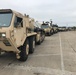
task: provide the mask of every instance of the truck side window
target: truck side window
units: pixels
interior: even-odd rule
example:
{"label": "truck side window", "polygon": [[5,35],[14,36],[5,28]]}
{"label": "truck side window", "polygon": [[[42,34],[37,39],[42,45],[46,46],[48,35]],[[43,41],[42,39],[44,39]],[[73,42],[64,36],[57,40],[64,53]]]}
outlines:
{"label": "truck side window", "polygon": [[23,19],[19,17],[15,17],[14,27],[19,27],[17,26],[22,27],[23,27]]}

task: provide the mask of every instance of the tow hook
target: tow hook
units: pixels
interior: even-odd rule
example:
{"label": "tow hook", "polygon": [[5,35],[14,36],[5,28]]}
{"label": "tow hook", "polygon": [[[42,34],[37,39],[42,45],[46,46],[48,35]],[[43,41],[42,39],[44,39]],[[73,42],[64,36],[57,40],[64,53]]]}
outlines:
{"label": "tow hook", "polygon": [[20,59],[20,57],[19,53],[16,53],[16,58],[19,59]]}
{"label": "tow hook", "polygon": [[20,59],[20,52],[19,50],[16,54],[16,58],[19,59]]}

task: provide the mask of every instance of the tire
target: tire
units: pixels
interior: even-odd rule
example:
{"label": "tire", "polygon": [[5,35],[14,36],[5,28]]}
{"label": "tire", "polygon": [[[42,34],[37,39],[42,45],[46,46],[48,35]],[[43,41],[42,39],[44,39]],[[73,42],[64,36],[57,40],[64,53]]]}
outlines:
{"label": "tire", "polygon": [[40,39],[37,43],[39,46],[41,43]]}
{"label": "tire", "polygon": [[52,36],[54,34],[54,30],[52,28],[52,34],[51,32]]}
{"label": "tire", "polygon": [[29,53],[29,43],[27,39],[24,44],[20,49],[21,53],[20,51],[20,59],[18,60],[22,61],[26,61],[28,57]]}
{"label": "tire", "polygon": [[43,35],[43,38],[42,43],[44,41],[45,37],[45,33],[43,33],[42,37]]}
{"label": "tire", "polygon": [[41,43],[41,37],[40,35],[40,39],[37,43],[39,46]]}
{"label": "tire", "polygon": [[51,30],[49,33],[49,36],[51,36]]}
{"label": "tire", "polygon": [[35,37],[33,36],[34,37],[30,37],[29,40],[29,53],[31,53],[31,55],[34,51],[35,47]]}

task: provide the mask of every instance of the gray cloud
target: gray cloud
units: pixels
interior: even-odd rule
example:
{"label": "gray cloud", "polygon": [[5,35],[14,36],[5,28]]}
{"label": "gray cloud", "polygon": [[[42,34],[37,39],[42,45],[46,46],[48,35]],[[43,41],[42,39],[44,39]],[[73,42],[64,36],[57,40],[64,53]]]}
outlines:
{"label": "gray cloud", "polygon": [[0,1],[0,8],[10,8],[14,10],[16,10],[24,14],[24,13],[28,14],[35,19],[39,21],[44,21],[42,20],[46,21],[52,19],[54,23],[56,23],[60,25],[67,25],[67,23],[70,27],[71,26],[76,24],[76,0],[45,0],[47,1],[41,0],[12,0],[14,1],[8,0],[4,0]]}

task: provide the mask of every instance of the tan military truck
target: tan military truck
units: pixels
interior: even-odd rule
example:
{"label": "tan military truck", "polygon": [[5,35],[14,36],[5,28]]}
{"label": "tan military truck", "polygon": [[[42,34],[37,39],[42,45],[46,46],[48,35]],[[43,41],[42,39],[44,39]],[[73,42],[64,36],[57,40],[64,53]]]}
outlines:
{"label": "tan military truck", "polygon": [[54,33],[57,33],[58,31],[58,25],[54,24],[52,25]]}
{"label": "tan military truck", "polygon": [[45,24],[43,21],[43,24],[41,26],[42,29],[44,29],[46,35],[50,35],[49,36],[53,34],[53,28],[50,24],[49,22],[45,22]]}
{"label": "tan military truck", "polygon": [[58,31],[67,31],[66,27],[64,26],[60,27],[58,27]]}
{"label": "tan military truck", "polygon": [[36,21],[34,25],[35,27],[34,31],[37,33],[36,39],[37,37],[36,43],[40,45],[44,40],[45,38],[45,33],[44,29],[41,28],[41,24],[40,23]]}
{"label": "tan military truck", "polygon": [[28,57],[29,53],[33,53],[34,52],[35,44],[37,39],[36,36],[37,38],[37,34],[38,33],[34,32],[34,19],[29,18],[29,16],[27,15],[22,15],[22,14],[17,12],[10,9],[1,9],[0,12],[0,52],[12,52],[16,53],[16,56],[18,60],[22,61],[26,61]]}

